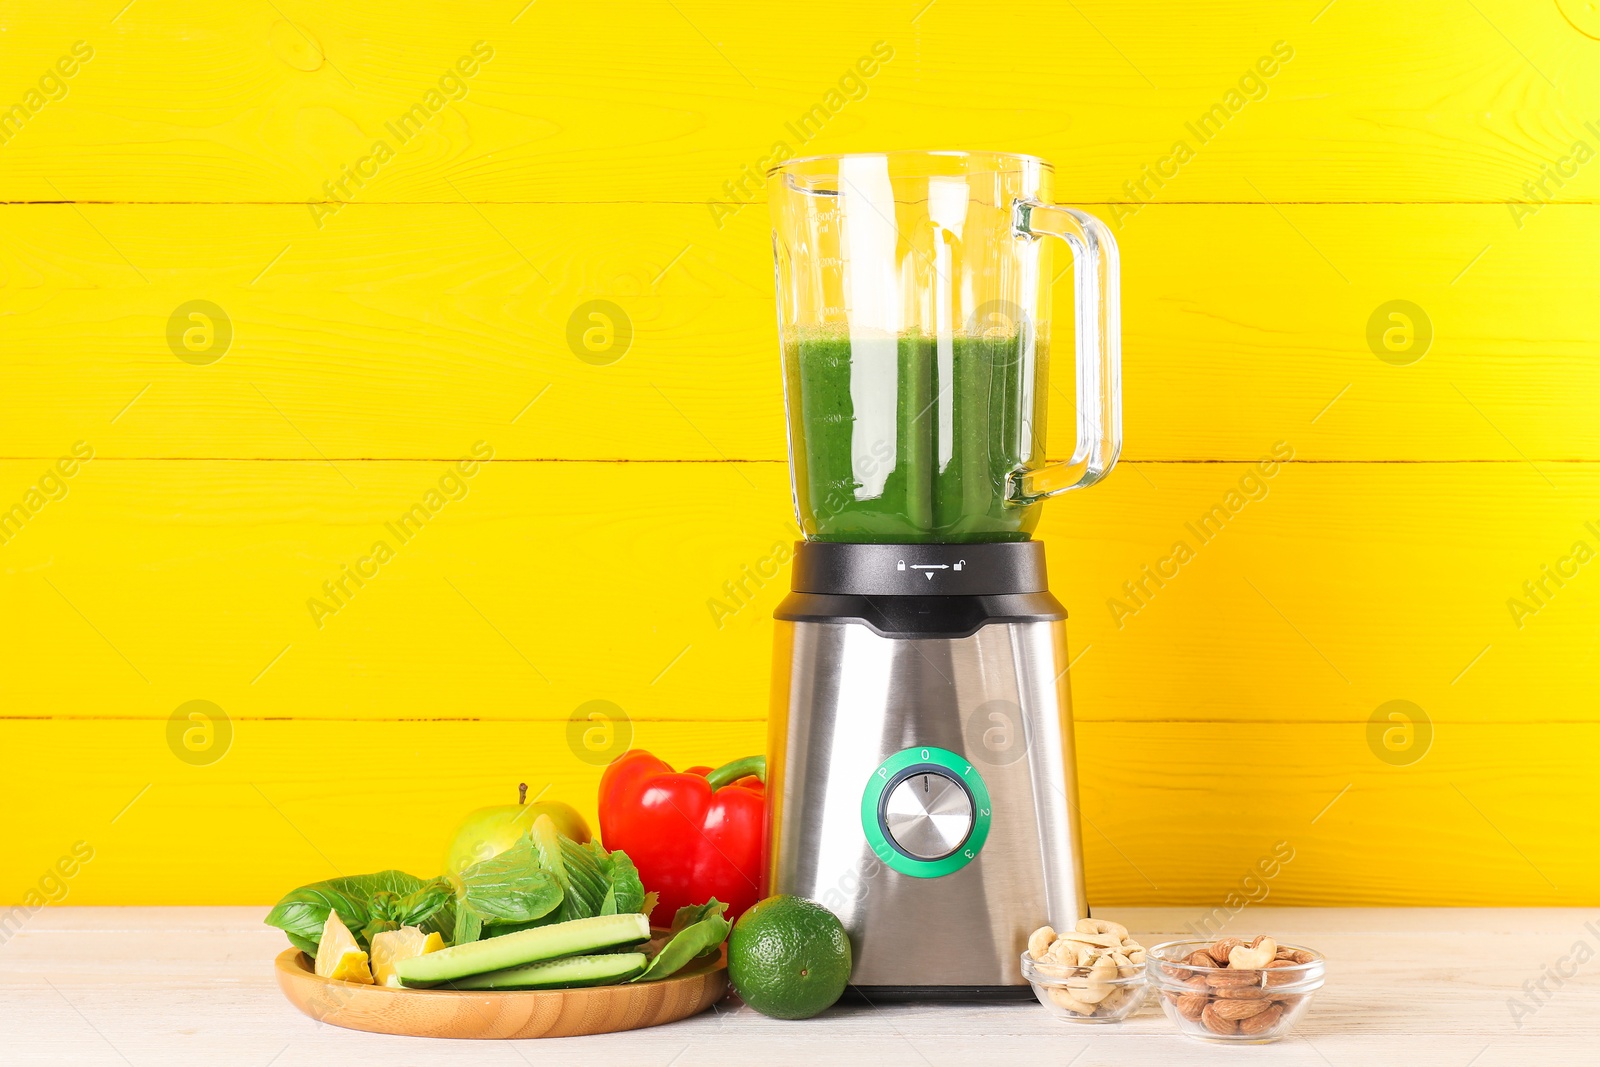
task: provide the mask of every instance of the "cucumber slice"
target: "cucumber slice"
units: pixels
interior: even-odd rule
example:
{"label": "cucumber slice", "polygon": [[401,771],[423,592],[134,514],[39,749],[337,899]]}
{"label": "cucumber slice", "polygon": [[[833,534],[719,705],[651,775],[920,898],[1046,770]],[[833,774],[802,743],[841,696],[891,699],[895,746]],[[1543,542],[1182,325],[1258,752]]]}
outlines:
{"label": "cucumber slice", "polygon": [[396,972],[406,986],[430,985],[547,960],[647,941],[650,935],[647,917],[636,912],[579,919],[533,928],[456,946],[396,963]]}
{"label": "cucumber slice", "polygon": [[461,990],[488,990],[570,988],[621,983],[644,972],[648,958],[639,951],[591,955],[581,955],[542,961],[524,966],[475,975],[448,984],[449,988]]}

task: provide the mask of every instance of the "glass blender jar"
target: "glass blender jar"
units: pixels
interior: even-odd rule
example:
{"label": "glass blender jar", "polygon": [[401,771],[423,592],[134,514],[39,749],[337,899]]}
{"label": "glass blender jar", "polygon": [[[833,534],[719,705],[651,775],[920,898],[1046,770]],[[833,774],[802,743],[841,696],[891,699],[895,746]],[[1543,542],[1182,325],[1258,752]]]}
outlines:
{"label": "glass blender jar", "polygon": [[[794,502],[805,540],[795,547],[790,594],[778,608],[768,744],[770,887],[817,901],[837,913],[853,944],[852,984],[879,997],[1032,996],[1019,964],[1030,931],[1047,924],[1066,929],[1087,913],[1078,829],[1064,609],[1047,588],[1043,544],[1032,539],[1043,499],[1097,483],[1115,464],[1121,441],[1117,249],[1107,229],[1091,215],[1051,203],[1052,167],[1035,157],[963,152],[907,152],[799,159],[769,172],[779,322]],[[1065,240],[1075,265],[1076,439],[1070,459],[1046,460],[1053,241]]]}
{"label": "glass blender jar", "polygon": [[[808,540],[867,543],[968,543],[1027,540],[1038,521],[1040,500],[1099,481],[1116,462],[1121,440],[1117,247],[1102,222],[1082,212],[1050,204],[1052,167],[1035,157],[981,153],[901,152],[800,159],[771,171],[770,194],[793,491],[802,530]],[[1051,342],[1051,245],[1042,236],[1062,237],[1076,258],[1077,437],[1073,457],[1056,465],[1044,459]]]}

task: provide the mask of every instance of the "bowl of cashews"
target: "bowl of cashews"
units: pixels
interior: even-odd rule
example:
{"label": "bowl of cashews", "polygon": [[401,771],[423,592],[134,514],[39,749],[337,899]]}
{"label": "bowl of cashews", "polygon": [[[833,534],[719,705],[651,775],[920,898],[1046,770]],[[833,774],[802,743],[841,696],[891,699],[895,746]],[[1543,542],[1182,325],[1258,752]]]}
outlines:
{"label": "bowl of cashews", "polygon": [[1075,1022],[1112,1023],[1126,1019],[1144,1003],[1148,983],[1145,948],[1129,937],[1126,927],[1104,919],[1079,918],[1071,929],[1059,933],[1050,926],[1041,927],[1029,936],[1028,949],[1021,957],[1021,971],[1032,986],[1038,1001],[1058,1019]]}

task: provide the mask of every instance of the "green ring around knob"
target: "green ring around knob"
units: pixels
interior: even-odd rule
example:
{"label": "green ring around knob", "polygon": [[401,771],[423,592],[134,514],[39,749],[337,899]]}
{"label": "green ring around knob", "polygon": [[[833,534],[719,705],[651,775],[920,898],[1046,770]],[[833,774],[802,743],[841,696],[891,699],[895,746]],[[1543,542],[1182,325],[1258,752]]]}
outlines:
{"label": "green ring around knob", "polygon": [[[929,746],[907,748],[890,756],[871,775],[862,795],[861,816],[863,831],[876,856],[891,869],[911,877],[934,878],[954,873],[973,861],[982,849],[988,835],[992,810],[989,791],[981,775],[969,760],[950,750]],[[908,856],[894,847],[880,822],[879,813],[884,791],[897,773],[918,766],[941,769],[966,786],[974,805],[972,827],[964,844],[950,855],[936,860],[921,860]]]}

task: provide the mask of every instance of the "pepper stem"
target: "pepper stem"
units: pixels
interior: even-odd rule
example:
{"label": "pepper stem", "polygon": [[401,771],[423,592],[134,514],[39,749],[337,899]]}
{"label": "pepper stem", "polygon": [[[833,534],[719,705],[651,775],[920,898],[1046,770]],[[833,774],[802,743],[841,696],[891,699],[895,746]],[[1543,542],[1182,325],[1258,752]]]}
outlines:
{"label": "pepper stem", "polygon": [[526,797],[529,786],[525,783],[519,783],[518,788],[519,799],[518,802],[519,806],[526,804]]}
{"label": "pepper stem", "polygon": [[706,776],[712,790],[715,791],[744,777],[755,776],[765,784],[767,767],[765,755],[754,755],[735,760],[712,771]]}

